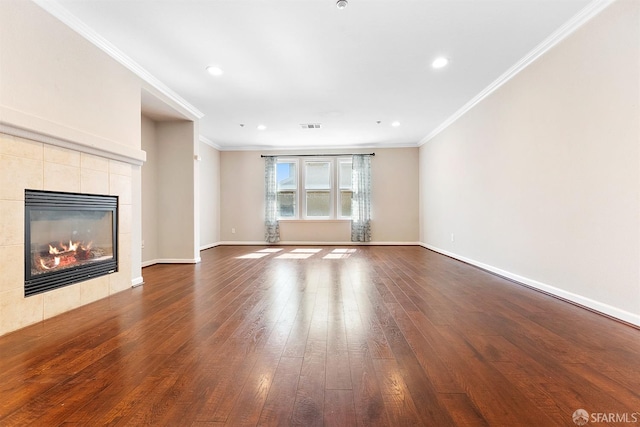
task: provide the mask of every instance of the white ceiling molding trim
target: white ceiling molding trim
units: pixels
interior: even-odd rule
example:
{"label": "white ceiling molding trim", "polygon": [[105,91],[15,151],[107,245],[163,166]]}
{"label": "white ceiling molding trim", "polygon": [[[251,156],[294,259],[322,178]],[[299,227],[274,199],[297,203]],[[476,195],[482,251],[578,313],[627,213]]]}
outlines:
{"label": "white ceiling molding trim", "polygon": [[160,81],[125,54],[64,8],[56,0],[31,0],[36,4],[106,53],[161,93],[166,96],[186,111],[196,119],[202,118],[204,114]]}
{"label": "white ceiling molding trim", "polygon": [[306,146],[302,147],[298,146],[245,146],[221,147],[219,151],[259,151],[263,152],[284,151],[291,152],[291,155],[296,155],[292,153],[303,151],[321,151],[325,152],[344,151],[352,151],[378,149],[401,148],[416,148],[419,146],[415,143],[393,144],[379,143],[381,144],[353,145],[327,146]]}
{"label": "white ceiling molding trim", "polygon": [[615,1],[616,0],[594,0],[569,21],[557,30],[529,53],[505,72],[497,79],[431,132],[418,142],[418,146],[421,146],[432,139],[447,128],[467,112],[520,72],[579,28]]}
{"label": "white ceiling molding trim", "polygon": [[222,147],[217,144],[208,138],[202,135],[199,136],[199,141],[219,151],[222,151]]}

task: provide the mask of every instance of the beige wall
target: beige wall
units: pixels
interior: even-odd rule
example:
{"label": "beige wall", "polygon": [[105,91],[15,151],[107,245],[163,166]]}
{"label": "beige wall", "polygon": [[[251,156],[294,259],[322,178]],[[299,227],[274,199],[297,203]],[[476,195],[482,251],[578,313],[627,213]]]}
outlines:
{"label": "beige wall", "polygon": [[96,47],[30,1],[1,1],[0,6],[0,116],[3,122],[43,133],[66,138],[81,144],[110,144],[109,151],[130,153],[127,148],[140,149],[140,82],[135,76]]}
{"label": "beige wall", "polygon": [[551,50],[420,149],[421,241],[434,248],[631,322],[640,324],[640,125],[640,29],[639,2],[621,1],[614,4]]}
{"label": "beige wall", "polygon": [[203,142],[200,142],[200,152],[201,160],[199,163],[200,187],[200,244],[201,248],[206,248],[211,247],[220,242],[220,152],[213,147]]}
{"label": "beige wall", "polygon": [[[361,152],[375,151],[376,155],[372,161],[372,241],[380,243],[389,243],[393,242],[414,243],[418,241],[418,148],[413,148],[361,150]],[[221,240],[225,242],[262,242],[264,238],[264,160],[259,156],[264,153],[254,151],[222,151],[221,156],[221,178],[221,223],[220,230]],[[281,237],[283,242],[350,242],[350,226],[348,221],[281,221]],[[277,154],[297,154],[282,151]],[[231,231],[232,227],[237,231],[234,235]]]}
{"label": "beige wall", "polygon": [[142,218],[141,224],[143,245],[142,250],[142,262],[144,266],[154,263],[159,258],[158,251],[158,217],[157,213],[158,199],[157,178],[156,180],[158,160],[157,156],[156,123],[151,119],[142,115],[142,123],[141,142],[142,148],[146,153],[146,161],[142,168],[142,210],[141,214]]}
{"label": "beige wall", "polygon": [[199,224],[197,224],[199,214],[196,196],[197,188],[195,183],[197,174],[195,167],[196,128],[192,121],[166,121],[156,122],[142,115],[142,143],[147,155],[147,161],[142,168],[142,239],[145,243],[142,252],[142,264],[146,266],[159,262],[196,262],[199,258]]}
{"label": "beige wall", "polygon": [[161,259],[168,260],[192,262],[200,255],[194,252],[194,231],[195,227],[194,212],[194,131],[193,122],[182,121],[180,122],[160,122],[156,123],[157,151],[156,187],[158,191],[158,252]]}
{"label": "beige wall", "polygon": [[[139,251],[133,249],[133,243],[139,240],[139,197],[139,166],[144,160],[144,153],[140,149],[140,83],[138,78],[69,28],[29,1],[0,1],[0,125],[5,133],[0,140],[0,260],[8,256],[12,262],[0,264],[0,334],[31,324],[122,290],[140,281]],[[23,250],[24,246],[24,188],[120,195],[119,272],[24,299]]]}

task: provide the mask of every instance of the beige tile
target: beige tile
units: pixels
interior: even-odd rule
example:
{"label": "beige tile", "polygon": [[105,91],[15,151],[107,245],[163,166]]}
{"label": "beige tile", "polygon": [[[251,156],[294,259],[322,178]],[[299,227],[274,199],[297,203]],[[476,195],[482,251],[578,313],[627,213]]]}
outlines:
{"label": "beige tile", "polygon": [[50,291],[43,294],[44,298],[44,318],[46,319],[81,306],[81,287],[79,283],[78,283]]}
{"label": "beige tile", "polygon": [[80,192],[80,168],[78,167],[48,162],[44,162],[44,189],[50,191],[76,192]]}
{"label": "beige tile", "polygon": [[22,245],[24,240],[24,201],[18,201],[0,200],[0,245]]}
{"label": "beige tile", "polygon": [[81,153],[81,168],[94,170],[96,171],[109,172],[109,159],[97,156],[84,153]]}
{"label": "beige tile", "polygon": [[110,281],[110,295],[120,292],[127,289],[131,287],[130,271],[123,271],[121,270],[108,276]]}
{"label": "beige tile", "polygon": [[122,233],[119,235],[118,250],[118,272],[113,274],[109,275],[110,281],[110,293],[112,294],[131,287],[131,272],[132,268],[131,253],[131,233]]}
{"label": "beige tile", "polygon": [[119,237],[118,235],[119,240],[118,245],[119,243],[119,252],[120,254],[130,258],[132,251],[131,252],[132,244],[132,237],[131,233],[120,232]]}
{"label": "beige tile", "polygon": [[22,290],[24,289],[24,245],[12,245],[10,246],[0,246],[0,292],[17,289]]}
{"label": "beige tile", "polygon": [[81,303],[83,305],[87,304],[94,301],[101,299],[109,295],[110,287],[110,283],[109,276],[107,275],[101,277],[83,282],[80,283]]}
{"label": "beige tile", "polygon": [[109,173],[114,174],[121,175],[131,177],[131,165],[126,163],[113,160],[109,160]]}
{"label": "beige tile", "polygon": [[80,191],[84,193],[99,194],[109,194],[109,176],[107,172],[81,168],[80,173]]}
{"label": "beige tile", "polygon": [[80,167],[80,152],[74,151],[69,149],[48,145],[44,145],[44,158],[45,162],[50,162],[69,166]]}
{"label": "beige tile", "polygon": [[132,205],[119,205],[119,233],[132,233]]}
{"label": "beige tile", "polygon": [[11,200],[24,200],[24,188],[40,190],[43,188],[43,162],[40,160],[35,160],[26,158],[4,155],[0,155],[0,186],[0,199]]}
{"label": "beige tile", "polygon": [[41,143],[25,139],[4,134],[0,134],[0,154],[10,155],[16,157],[26,158],[34,160],[43,160],[43,144]]}
{"label": "beige tile", "polygon": [[9,149],[10,151],[15,143],[15,137],[4,133],[0,133],[0,154],[10,154]]}
{"label": "beige tile", "polygon": [[41,294],[32,296],[25,298],[23,289],[16,289],[14,290],[0,292],[0,334],[7,333],[38,322],[43,320],[43,295]]}
{"label": "beige tile", "polygon": [[124,176],[111,174],[110,177],[110,195],[115,195],[119,196],[119,203],[122,204],[130,205],[132,200],[132,182],[131,177]]}

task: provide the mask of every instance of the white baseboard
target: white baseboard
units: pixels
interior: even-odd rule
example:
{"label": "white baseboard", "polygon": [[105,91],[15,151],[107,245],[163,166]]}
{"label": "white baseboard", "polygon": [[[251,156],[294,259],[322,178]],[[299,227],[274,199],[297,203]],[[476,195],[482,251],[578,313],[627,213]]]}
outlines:
{"label": "white baseboard", "polygon": [[157,259],[145,261],[142,262],[141,265],[142,268],[157,264],[195,264],[201,262],[201,258],[200,257],[193,259]]}
{"label": "white baseboard", "polygon": [[439,248],[425,243],[420,243],[420,246],[461,261],[506,278],[525,286],[530,287],[587,308],[640,327],[640,315],[632,313],[618,308],[559,288],[525,277],[498,268]]}
{"label": "white baseboard", "polygon": [[132,279],[132,287],[136,287],[141,285],[144,284],[144,281],[142,276],[135,278]]}
{"label": "white baseboard", "polygon": [[207,244],[200,247],[200,251],[208,249],[221,245],[221,242],[214,242],[216,243]]}
{"label": "white baseboard", "polygon": [[363,242],[339,241],[282,241],[271,244],[264,241],[222,241],[217,244],[221,245],[240,246],[244,245],[257,246],[293,246],[297,245],[302,246],[308,246],[312,245],[317,246],[417,246],[422,244],[419,242]]}
{"label": "white baseboard", "polygon": [[158,260],[150,260],[146,261],[143,261],[141,264],[141,266],[142,268],[150,266],[158,263]]}

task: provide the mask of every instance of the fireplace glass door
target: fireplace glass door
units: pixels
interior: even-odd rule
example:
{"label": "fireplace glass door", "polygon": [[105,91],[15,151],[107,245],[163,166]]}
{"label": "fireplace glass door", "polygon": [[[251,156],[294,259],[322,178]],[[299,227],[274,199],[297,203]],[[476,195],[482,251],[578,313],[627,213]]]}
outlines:
{"label": "fireplace glass door", "polygon": [[117,197],[27,190],[25,197],[25,295],[32,295],[117,271]]}

